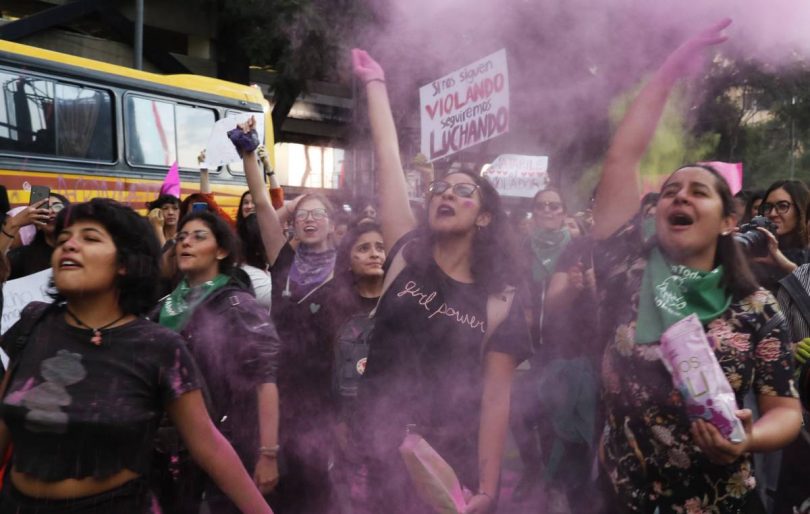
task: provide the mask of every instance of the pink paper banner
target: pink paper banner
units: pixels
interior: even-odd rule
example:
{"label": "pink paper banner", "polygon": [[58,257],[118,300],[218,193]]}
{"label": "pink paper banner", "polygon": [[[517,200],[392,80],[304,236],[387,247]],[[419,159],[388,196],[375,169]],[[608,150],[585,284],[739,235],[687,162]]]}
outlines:
{"label": "pink paper banner", "polygon": [[180,183],[178,163],[175,161],[167,172],[160,190],[160,195],[169,195],[180,198]]}

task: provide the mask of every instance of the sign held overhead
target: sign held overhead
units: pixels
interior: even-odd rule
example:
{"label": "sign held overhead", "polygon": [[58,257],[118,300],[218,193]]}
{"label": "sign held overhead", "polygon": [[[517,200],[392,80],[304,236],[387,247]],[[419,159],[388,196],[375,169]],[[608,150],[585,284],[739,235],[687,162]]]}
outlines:
{"label": "sign held overhead", "polygon": [[505,154],[496,158],[485,173],[486,177],[494,187],[502,196],[531,198],[539,191],[548,187],[549,182],[548,171],[548,156],[533,156],[510,154]]}
{"label": "sign held overhead", "polygon": [[421,150],[430,162],[455,153],[508,132],[509,126],[509,86],[506,50],[502,49],[486,57],[420,88]]}

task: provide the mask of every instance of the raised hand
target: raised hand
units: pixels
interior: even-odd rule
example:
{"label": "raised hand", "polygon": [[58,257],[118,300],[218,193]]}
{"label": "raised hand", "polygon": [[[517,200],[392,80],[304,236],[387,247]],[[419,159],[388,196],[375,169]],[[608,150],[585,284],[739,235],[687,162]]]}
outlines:
{"label": "raised hand", "polygon": [[382,68],[366,51],[356,48],[352,50],[352,60],[353,70],[355,74],[364,84],[373,81],[385,81],[385,75]]}
{"label": "raised hand", "polygon": [[732,22],[731,18],[726,18],[686,40],[667,58],[661,70],[667,77],[673,80],[693,74],[700,70],[705,49],[726,41],[727,37],[722,33]]}

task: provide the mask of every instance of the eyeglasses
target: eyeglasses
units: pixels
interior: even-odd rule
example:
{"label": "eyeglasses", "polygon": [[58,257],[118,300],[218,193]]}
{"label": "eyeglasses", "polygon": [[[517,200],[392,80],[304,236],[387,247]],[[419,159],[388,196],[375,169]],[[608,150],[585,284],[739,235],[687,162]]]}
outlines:
{"label": "eyeglasses", "polygon": [[47,208],[55,213],[58,213],[63,210],[65,206],[62,202],[52,202]]}
{"label": "eyeglasses", "polygon": [[789,211],[793,204],[788,201],[780,201],[773,203],[762,203],[759,209],[760,214],[766,215],[770,213],[775,208],[778,214],[784,214]]}
{"label": "eyeglasses", "polygon": [[178,243],[181,243],[189,236],[193,237],[193,240],[198,242],[205,241],[208,237],[211,232],[207,230],[200,229],[189,232],[185,231],[179,232],[176,234],[175,238]]}
{"label": "eyeglasses", "polygon": [[557,212],[562,210],[562,206],[561,202],[553,202],[555,201],[547,202],[539,201],[534,204],[534,210],[539,211],[543,211],[547,210],[551,212]]}
{"label": "eyeglasses", "polygon": [[301,209],[297,210],[295,214],[295,219],[299,221],[303,221],[307,219],[311,215],[313,220],[319,221],[328,218],[328,212],[323,208],[316,208],[308,210]]}
{"label": "eyeglasses", "polygon": [[471,183],[463,183],[451,184],[445,181],[439,180],[429,183],[428,192],[434,195],[439,195],[451,188],[453,193],[460,197],[467,198],[471,198],[479,186]]}

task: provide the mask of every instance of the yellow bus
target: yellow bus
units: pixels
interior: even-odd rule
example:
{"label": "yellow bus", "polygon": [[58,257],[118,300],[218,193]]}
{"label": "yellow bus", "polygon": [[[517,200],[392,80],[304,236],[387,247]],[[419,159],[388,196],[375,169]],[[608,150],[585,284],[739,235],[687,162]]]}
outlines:
{"label": "yellow bus", "polygon": [[[167,170],[176,160],[179,166],[183,197],[199,190],[199,168],[196,157],[206,144],[214,123],[223,117],[249,112],[265,118],[265,144],[272,157],[273,137],[269,105],[258,88],[195,75],[161,75],[0,40],[0,183],[6,186],[12,206],[28,204],[30,185],[43,185],[75,202],[97,197],[111,198],[141,209],[156,196]],[[234,215],[241,193],[247,188],[243,172],[239,163],[210,171],[211,186],[221,206]]]}

